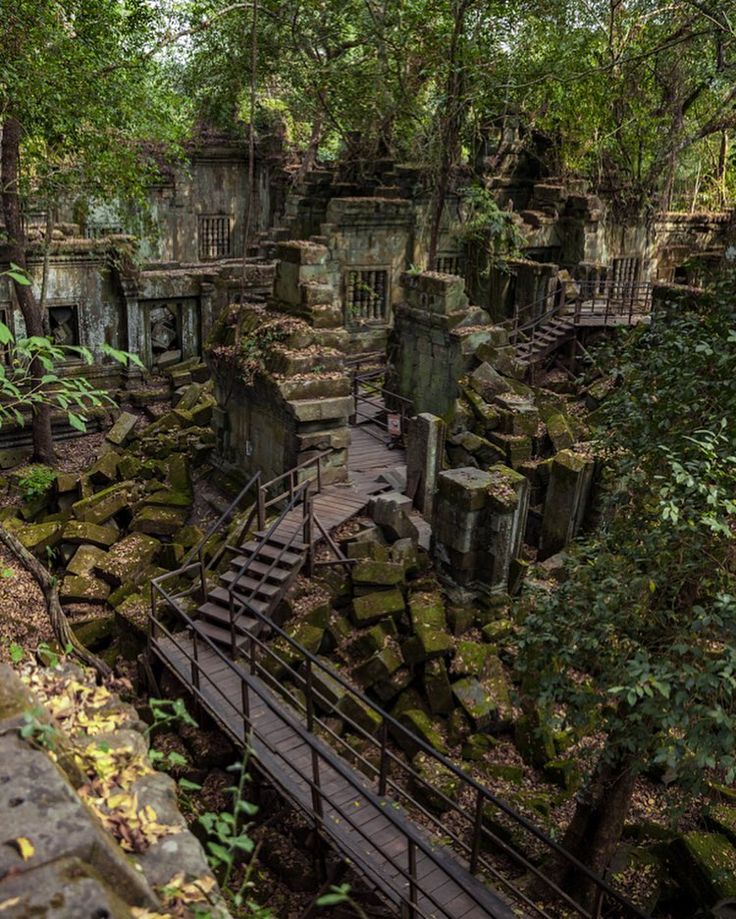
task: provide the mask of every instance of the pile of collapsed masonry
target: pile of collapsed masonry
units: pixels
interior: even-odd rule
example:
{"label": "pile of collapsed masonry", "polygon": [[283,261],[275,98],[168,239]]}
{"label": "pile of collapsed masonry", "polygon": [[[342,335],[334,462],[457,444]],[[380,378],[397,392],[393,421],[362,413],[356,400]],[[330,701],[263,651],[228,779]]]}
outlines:
{"label": "pile of collapsed masonry", "polygon": [[[199,542],[203,534],[197,526],[187,525],[194,501],[192,475],[208,461],[214,438],[210,424],[214,403],[209,382],[198,382],[182,377],[174,407],[146,426],[138,415],[123,411],[107,434],[101,451],[93,465],[80,474],[56,473],[46,490],[24,500],[17,495],[16,485],[28,472],[22,467],[9,474],[4,484],[14,501],[0,513],[2,525],[59,577],[61,602],[83,611],[72,623],[82,643],[102,651],[112,665],[118,653],[134,658],[145,636],[147,611],[150,603],[149,580],[178,567],[186,552]],[[115,636],[118,640],[106,654],[104,650]]]}

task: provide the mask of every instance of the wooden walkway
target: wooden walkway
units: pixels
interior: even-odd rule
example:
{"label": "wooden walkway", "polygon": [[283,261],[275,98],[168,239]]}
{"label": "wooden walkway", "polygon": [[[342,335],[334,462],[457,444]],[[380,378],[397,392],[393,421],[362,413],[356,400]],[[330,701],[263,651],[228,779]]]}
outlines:
{"label": "wooden walkway", "polygon": [[178,635],[154,637],[151,650],[188,686],[194,686],[200,701],[237,744],[247,746],[261,769],[300,810],[315,817],[320,831],[331,840],[337,849],[402,915],[438,919],[445,916],[454,919],[513,919],[515,914],[504,900],[471,874],[450,852],[426,839],[399,805],[371,790],[366,779],[338,757],[332,748],[302,725],[303,715],[276,696],[261,677],[250,673],[208,648],[197,650],[196,681],[192,669],[193,650],[191,640]]}
{"label": "wooden walkway", "polygon": [[[391,482],[382,480],[384,474],[405,473],[406,454],[403,447],[390,448],[387,444],[389,438],[385,431],[371,423],[351,426],[351,442],[348,453],[348,479],[347,483],[325,486],[313,499],[313,509],[323,526],[331,533],[356,516],[364,512],[372,496],[393,487]],[[285,543],[303,527],[303,513],[301,508],[296,508],[285,517],[273,536]],[[373,433],[368,432],[369,425]]]}

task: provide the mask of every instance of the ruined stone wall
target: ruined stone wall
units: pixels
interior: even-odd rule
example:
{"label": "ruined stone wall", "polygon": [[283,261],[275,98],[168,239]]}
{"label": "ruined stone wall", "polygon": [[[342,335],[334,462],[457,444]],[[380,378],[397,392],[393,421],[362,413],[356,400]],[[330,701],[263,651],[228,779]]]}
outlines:
{"label": "ruined stone wall", "polygon": [[208,361],[213,371],[218,408],[214,419],[220,462],[246,476],[260,470],[265,479],[272,478],[325,452],[322,482],[341,481],[347,477],[348,418],[353,409],[350,380],[344,371],[344,355],[348,340],[329,280],[327,247],[308,242],[279,243],[273,290],[267,309],[250,304],[234,308],[223,316],[216,327],[208,349]]}
{"label": "ruined stone wall", "polygon": [[451,411],[459,392],[459,379],[472,366],[474,353],[481,342],[493,341],[505,336],[505,331],[493,326],[486,312],[469,304],[462,278],[430,272],[417,274],[405,273],[401,279],[404,298],[396,308],[394,329],[389,340],[387,388],[412,401],[415,413],[429,412],[446,417]]}

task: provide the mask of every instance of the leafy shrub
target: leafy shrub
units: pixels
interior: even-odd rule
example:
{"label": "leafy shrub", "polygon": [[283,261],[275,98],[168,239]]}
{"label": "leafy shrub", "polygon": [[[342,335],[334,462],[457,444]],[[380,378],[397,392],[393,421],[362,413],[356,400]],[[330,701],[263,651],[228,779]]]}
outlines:
{"label": "leafy shrub", "polygon": [[17,482],[20,493],[24,501],[28,502],[37,497],[45,495],[51,487],[55,479],[56,475],[55,470],[50,467],[45,465],[38,464],[28,466],[23,469],[18,476]]}

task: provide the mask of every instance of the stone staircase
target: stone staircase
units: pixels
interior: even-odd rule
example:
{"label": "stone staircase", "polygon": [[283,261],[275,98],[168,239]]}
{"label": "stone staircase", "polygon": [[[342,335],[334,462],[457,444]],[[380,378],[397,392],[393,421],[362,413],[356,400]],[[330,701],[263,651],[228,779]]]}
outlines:
{"label": "stone staircase", "polygon": [[[195,624],[195,631],[236,654],[244,649],[250,634],[261,635],[265,626],[264,619],[270,620],[307,559],[307,545],[300,540],[263,530],[255,534],[255,538],[238,547],[227,547],[233,555],[226,571],[220,575],[218,585],[209,590],[205,601],[198,609],[199,618]],[[233,602],[234,615],[231,628],[231,595]]]}

